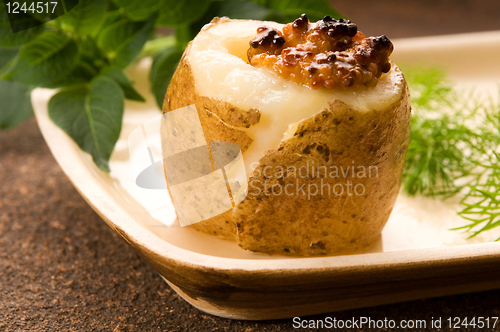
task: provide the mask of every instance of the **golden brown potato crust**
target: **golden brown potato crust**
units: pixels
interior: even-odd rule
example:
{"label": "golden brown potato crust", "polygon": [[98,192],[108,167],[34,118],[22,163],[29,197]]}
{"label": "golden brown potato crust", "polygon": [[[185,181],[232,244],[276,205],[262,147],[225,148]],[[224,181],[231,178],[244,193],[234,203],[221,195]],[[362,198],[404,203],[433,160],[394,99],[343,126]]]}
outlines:
{"label": "golden brown potato crust", "polygon": [[[384,110],[363,112],[352,109],[340,101],[332,101],[327,107],[310,118],[301,121],[294,137],[281,143],[277,149],[269,152],[260,160],[260,164],[249,179],[249,192],[246,198],[235,208],[223,214],[190,226],[202,231],[237,241],[244,249],[272,254],[285,254],[305,256],[338,254],[359,251],[371,245],[380,234],[392,210],[399,192],[404,161],[409,140],[409,129],[411,112],[408,88],[404,82],[403,92],[399,101]],[[242,110],[224,101],[198,96],[187,56],[190,52],[188,47],[168,88],[163,107],[163,113],[195,103],[207,142],[232,142],[239,145],[242,151],[246,150],[253,141],[239,126],[246,128],[258,123],[260,116],[258,110]],[[323,194],[307,195],[314,193],[315,185],[323,190]],[[352,192],[358,183],[358,194],[364,188],[362,196]],[[347,194],[348,180],[351,184],[351,194]],[[355,172],[351,174],[352,168],[346,173],[346,168],[355,166]],[[335,166],[338,171],[338,177],[332,176]],[[272,192],[274,186],[276,194],[281,187],[282,194],[276,195]],[[294,195],[289,195],[283,192],[285,188]],[[361,171],[360,167],[365,167],[365,177]],[[345,191],[340,194],[340,184]],[[279,172],[281,166],[286,172]],[[307,167],[307,176],[303,176]]]}

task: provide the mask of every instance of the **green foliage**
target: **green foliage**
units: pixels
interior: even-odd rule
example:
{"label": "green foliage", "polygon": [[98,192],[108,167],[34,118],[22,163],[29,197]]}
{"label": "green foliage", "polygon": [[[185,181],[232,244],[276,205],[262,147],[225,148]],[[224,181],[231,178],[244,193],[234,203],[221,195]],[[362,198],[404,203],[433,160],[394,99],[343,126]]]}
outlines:
{"label": "green foliage", "polygon": [[44,30],[44,26],[39,26],[26,30],[15,33],[12,32],[4,2],[2,1],[0,4],[0,47],[19,47],[31,41]]}
{"label": "green foliage", "polygon": [[[3,106],[0,109],[0,129],[7,129],[15,126],[32,116],[33,114],[30,98],[31,89],[21,83],[8,81],[0,79],[0,100]],[[16,57],[19,52],[19,48],[0,48],[0,75],[8,70],[13,65],[12,60]],[[4,5],[1,3],[0,7]]]}
{"label": "green foliage", "polygon": [[108,161],[121,130],[124,107],[124,95],[118,84],[109,77],[98,76],[91,81],[89,86],[79,86],[62,90],[52,97],[49,103],[49,117],[74,140],[82,150],[89,153],[98,167],[105,171],[109,171]]}
{"label": "green foliage", "polygon": [[150,81],[152,85],[152,90],[156,100],[158,106],[161,110],[163,103],[164,97],[169,83],[182,56],[182,51],[176,47],[171,47],[155,57],[153,63],[150,73]]}
{"label": "green foliage", "polygon": [[436,118],[429,118],[421,114],[420,110],[415,109],[412,117],[410,143],[408,148],[404,172],[403,190],[410,195],[422,194],[429,196],[453,194],[459,191],[460,187],[455,184],[455,180],[468,174],[471,165],[464,150],[464,145],[468,145],[469,139],[474,138],[475,134],[472,130],[463,125],[463,118],[459,116],[441,114]]}
{"label": "green foliage", "polygon": [[16,48],[0,48],[0,75],[5,70],[4,67],[6,67],[9,62],[18,54],[19,50]]}
{"label": "green foliage", "polygon": [[[29,96],[31,89],[38,87],[62,89],[49,101],[49,114],[53,121],[59,126],[85,151],[91,154],[97,165],[104,170],[108,170],[108,160],[120,132],[124,98],[136,101],[145,101],[126,74],[126,67],[140,56],[153,56],[153,63],[150,73],[151,89],[160,108],[168,85],[185,48],[203,26],[211,21],[214,16],[246,19],[275,20],[284,23],[291,21],[304,12],[314,21],[326,15],[340,16],[325,0],[286,0],[285,4],[272,0],[85,0],[80,0],[76,6],[63,15],[43,25],[12,34],[4,4],[0,0],[0,74],[3,79],[0,83],[0,103],[13,106],[0,109],[0,128],[10,128],[32,114]],[[162,27],[174,28],[173,36],[155,36]],[[42,21],[54,16],[43,14],[29,14]],[[77,2],[65,0],[66,6],[73,6]],[[62,14],[63,6],[58,6],[56,16]]]}
{"label": "green foliage", "polygon": [[144,45],[150,36],[154,25],[154,18],[152,18],[144,22],[135,22],[125,19],[119,21],[109,26],[99,35],[98,42],[99,47],[105,52],[107,56],[113,64],[121,68],[127,67],[139,54]]}
{"label": "green foliage", "polygon": [[136,101],[144,102],[146,100],[134,89],[132,81],[127,77],[123,70],[117,67],[110,66],[105,68],[101,73],[101,76],[105,76],[110,78],[114,80],[121,88],[124,92],[125,98]]}
{"label": "green foliage", "polygon": [[97,29],[102,21],[103,21],[106,10],[106,2],[101,0],[87,0],[85,1],[79,1],[78,5],[68,12],[59,18],[59,21],[63,23],[66,31],[83,36],[91,34]]}
{"label": "green foliage", "polygon": [[0,100],[2,101],[2,105],[0,115],[0,129],[8,129],[20,123],[33,115],[33,112],[30,101],[30,94],[31,90],[25,86],[19,83],[0,80]]}
{"label": "green foliage", "polygon": [[[500,155],[494,151],[489,159],[485,163],[479,164],[486,171],[478,182],[469,185],[467,194],[461,202],[463,209],[459,214],[471,223],[462,227],[455,228],[455,230],[461,230],[472,231],[471,238],[483,232],[489,230],[500,225]],[[499,241],[500,237],[495,240]]]}
{"label": "green foliage", "polygon": [[176,45],[176,40],[175,36],[171,35],[167,36],[166,36],[153,39],[148,41],[144,47],[141,53],[141,56],[149,56],[156,55],[162,52],[167,49]]}
{"label": "green foliage", "polygon": [[500,145],[500,103],[492,98],[486,98],[472,91],[457,91],[446,81],[444,72],[433,68],[423,68],[419,66],[406,70],[406,76],[411,90],[413,111],[410,142],[407,154],[403,178],[403,191],[410,195],[417,195],[449,197],[464,192],[465,194],[461,202],[463,210],[458,214],[470,222],[466,226],[455,228],[472,232],[471,237],[500,225],[500,157],[497,150]]}
{"label": "green foliage", "polygon": [[158,24],[165,26],[175,27],[179,25],[183,25],[188,24],[200,18],[207,9],[210,2],[209,0],[186,0],[182,1],[176,0],[164,0],[163,6],[160,9],[158,20]]}
{"label": "green foliage", "polygon": [[412,112],[410,144],[407,153],[403,178],[403,190],[410,195],[420,194],[427,196],[451,196],[456,194],[465,186],[477,178],[477,164],[500,144],[500,136],[497,128],[490,119],[495,115],[495,104],[488,102],[472,91],[468,92],[456,91],[446,79],[445,73],[435,68],[424,68],[417,66],[404,71],[411,91]]}
{"label": "green foliage", "polygon": [[66,35],[59,32],[48,31],[43,33],[35,39],[24,46],[20,51],[13,66],[2,77],[7,80],[13,80],[28,85],[37,86],[59,78],[69,73],[78,60],[79,54],[77,43]]}
{"label": "green foliage", "polygon": [[122,9],[131,20],[138,21],[142,21],[146,20],[161,8],[165,6],[164,0],[113,0],[116,5]]}

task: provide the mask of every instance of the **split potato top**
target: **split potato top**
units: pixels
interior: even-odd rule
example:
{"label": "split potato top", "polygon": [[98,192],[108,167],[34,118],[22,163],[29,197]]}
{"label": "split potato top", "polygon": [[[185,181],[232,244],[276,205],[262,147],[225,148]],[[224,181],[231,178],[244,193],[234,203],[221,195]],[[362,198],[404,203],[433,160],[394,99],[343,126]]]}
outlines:
{"label": "split potato top", "polygon": [[249,64],[247,53],[250,41],[254,39],[258,28],[264,25],[281,30],[284,26],[274,22],[231,20],[222,18],[206,26],[193,41],[188,52],[186,52],[185,59],[190,64],[191,74],[196,85],[196,91],[198,95],[226,102],[249,113],[242,112],[241,117],[252,117],[253,113],[260,112],[260,121],[247,128],[228,123],[244,132],[255,142],[248,147],[244,155],[247,174],[249,176],[257,161],[269,150],[276,149],[282,139],[294,134],[286,131],[291,127],[292,132],[300,120],[310,117],[327,106],[327,101],[340,100],[356,110],[363,112],[383,109],[400,98],[404,89],[404,76],[394,64],[390,72],[381,77],[376,87],[361,87],[355,90],[343,90],[313,89],[284,78],[266,68],[256,67]]}

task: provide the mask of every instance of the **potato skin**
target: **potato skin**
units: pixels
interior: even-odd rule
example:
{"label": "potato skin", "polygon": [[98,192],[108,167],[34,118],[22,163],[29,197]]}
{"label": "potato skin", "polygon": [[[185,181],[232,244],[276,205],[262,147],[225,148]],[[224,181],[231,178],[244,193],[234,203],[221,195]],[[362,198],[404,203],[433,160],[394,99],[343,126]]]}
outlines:
{"label": "potato skin", "polygon": [[[401,98],[385,110],[360,112],[339,101],[331,101],[327,107],[311,117],[300,122],[294,137],[282,142],[276,150],[268,151],[249,179],[249,192],[246,198],[235,208],[211,219],[189,226],[208,233],[237,241],[242,248],[263,253],[302,256],[329,255],[356,252],[369,247],[379,236],[393,208],[400,189],[403,167],[409,140],[411,111],[408,88],[405,81]],[[258,123],[260,116],[258,110],[241,110],[224,101],[198,95],[187,55],[191,47],[188,46],[170,83],[163,106],[163,113],[195,103],[207,142],[234,142],[244,151],[252,144],[252,139],[243,131],[237,128],[247,128]],[[364,195],[351,195],[319,194],[309,197],[301,193],[296,195],[275,195],[263,189],[275,186],[283,188],[289,185],[296,189],[302,187],[341,184],[346,188],[348,179],[354,184],[362,184],[365,189]],[[325,167],[329,170],[334,166],[345,168],[355,166],[376,167],[379,175],[365,178],[314,176],[310,170],[306,178],[292,170],[307,167]],[[275,174],[279,166],[292,168],[287,174]]]}
{"label": "potato skin", "polygon": [[[230,142],[238,144],[242,151],[246,151],[253,140],[243,131],[236,128],[247,128],[258,123],[260,119],[260,112],[255,109],[245,111],[226,102],[216,99],[199,96],[196,90],[195,80],[192,75],[189,62],[187,55],[190,49],[190,45],[188,45],[167,90],[162,109],[163,113],[193,104],[195,104],[198,112],[204,133],[207,142]],[[232,218],[232,212],[228,211],[222,214],[201,222],[188,226],[210,234],[219,236],[228,239],[235,240],[236,236],[236,228]]]}
{"label": "potato skin", "polygon": [[207,142],[230,142],[238,144],[243,152],[248,148],[252,140],[244,131],[236,129],[238,127],[247,128],[258,123],[260,119],[260,114],[258,110],[253,109],[245,111],[226,102],[217,99],[199,96],[196,90],[195,81],[191,72],[189,61],[186,55],[189,54],[190,45],[188,45],[167,90],[162,108],[163,113],[193,104],[195,104],[197,108]]}
{"label": "potato skin", "polygon": [[[405,82],[402,98],[386,110],[361,112],[352,109],[340,101],[334,101],[312,117],[301,121],[294,137],[281,143],[277,150],[270,151],[261,159],[260,164],[249,180],[249,195],[233,210],[233,219],[237,226],[237,235],[240,246],[249,250],[274,254],[287,254],[305,256],[326,255],[355,252],[367,248],[377,239],[389,217],[399,193],[405,157],[409,141],[411,112],[408,89]],[[342,173],[335,179],[330,172],[332,166],[343,166],[343,170],[356,165],[354,178],[350,169],[346,178]],[[346,194],[347,181],[364,186],[364,195]],[[272,187],[284,189],[288,184],[295,195],[273,195]],[[372,170],[372,176],[357,177],[360,164]],[[307,196],[307,188],[311,186],[310,194],[314,192],[314,185],[324,188],[323,194]],[[333,193],[333,187],[337,184],[343,185],[344,193],[338,196]],[[286,166],[291,172],[272,174],[274,170],[280,170],[279,166]],[[311,169],[325,165],[329,175],[322,170],[313,174]],[[332,189],[331,194],[327,194],[327,183]],[[374,166],[379,171],[376,177]],[[297,190],[302,187],[305,193]],[[307,166],[310,172],[305,172]],[[264,187],[268,188],[266,195]]]}

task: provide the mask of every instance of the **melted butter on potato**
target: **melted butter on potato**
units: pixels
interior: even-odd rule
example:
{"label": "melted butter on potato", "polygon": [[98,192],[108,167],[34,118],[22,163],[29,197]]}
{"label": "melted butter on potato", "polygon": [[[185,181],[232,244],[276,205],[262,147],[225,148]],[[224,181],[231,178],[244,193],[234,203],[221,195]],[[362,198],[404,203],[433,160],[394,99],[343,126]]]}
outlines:
{"label": "melted butter on potato", "polygon": [[247,176],[251,175],[252,163],[259,161],[266,151],[276,149],[282,139],[292,137],[294,133],[287,131],[291,124],[295,126],[302,120],[310,117],[327,106],[327,101],[340,100],[354,109],[363,112],[382,110],[400,99],[404,78],[399,69],[393,64],[389,73],[382,75],[376,87],[372,88],[363,87],[355,91],[339,91],[323,89],[315,89],[287,80],[264,68],[257,68],[250,65],[247,58],[248,43],[255,37],[255,30],[264,24],[281,30],[283,25],[273,22],[226,20],[222,19],[218,24],[206,26],[193,41],[188,56],[198,95],[226,101],[244,110],[257,109],[261,112],[260,122],[252,127],[243,129],[254,140],[244,155]]}

